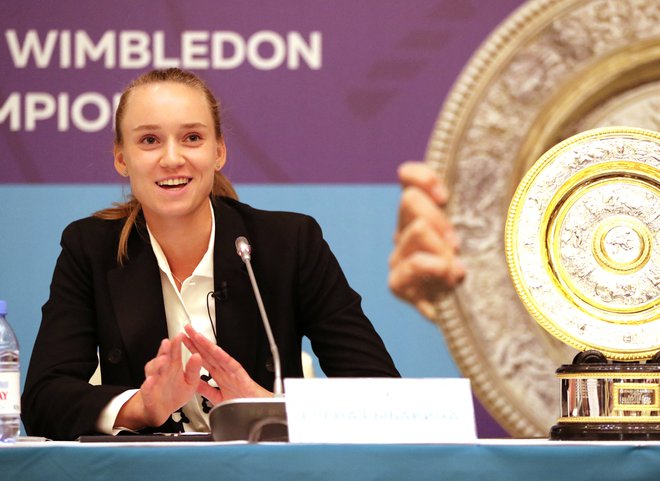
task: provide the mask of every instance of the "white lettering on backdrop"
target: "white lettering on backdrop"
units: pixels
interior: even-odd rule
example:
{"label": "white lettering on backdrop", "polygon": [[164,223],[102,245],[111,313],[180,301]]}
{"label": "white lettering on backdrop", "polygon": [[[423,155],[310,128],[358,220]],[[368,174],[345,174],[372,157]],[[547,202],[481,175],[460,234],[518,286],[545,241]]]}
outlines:
{"label": "white lettering on backdrop", "polygon": [[56,120],[57,130],[61,132],[69,131],[72,126],[83,132],[98,132],[110,124],[118,103],[120,94],[115,94],[111,100],[99,92],[85,92],[73,98],[67,93],[52,94],[45,92],[27,92],[23,94],[13,91],[0,106],[0,124],[8,123],[10,131],[35,131],[39,121]]}
{"label": "white lettering on backdrop", "polygon": [[[7,48],[14,68],[65,69],[84,69],[92,65],[99,65],[106,69],[161,69],[175,67],[202,70],[230,70],[246,65],[258,70],[268,71],[283,68],[290,70],[320,70],[322,66],[322,34],[315,30],[307,35],[294,31],[283,34],[270,30],[258,31],[246,37],[234,31],[183,31],[175,38],[167,39],[164,30],[149,32],[138,30],[106,31],[95,39],[84,30],[56,30],[40,31],[32,29],[21,35],[14,29],[4,31]],[[84,132],[97,132],[111,125],[120,94],[108,95],[98,92],[84,92],[78,95],[65,92],[28,91],[24,92],[10,92],[5,99],[0,99],[0,125],[7,125],[10,131],[36,131],[40,122],[50,122],[60,133],[75,129]],[[178,41],[178,49],[174,47],[172,40]]]}
{"label": "white lettering on backdrop", "polygon": [[178,54],[166,53],[166,36],[164,31],[147,32],[138,30],[107,31],[94,41],[85,30],[50,30],[41,35],[37,30],[28,30],[22,39],[14,29],[5,30],[6,43],[15,68],[25,68],[33,65],[39,68],[83,69],[90,63],[99,62],[107,69],[132,69],[180,67],[186,69],[233,69],[245,64],[260,70],[273,70],[284,66],[291,71],[306,67],[315,71],[322,67],[322,34],[317,31],[311,32],[307,39],[299,32],[291,31],[284,35],[270,30],[258,31],[246,38],[238,33],[230,31],[184,31],[180,33]]}

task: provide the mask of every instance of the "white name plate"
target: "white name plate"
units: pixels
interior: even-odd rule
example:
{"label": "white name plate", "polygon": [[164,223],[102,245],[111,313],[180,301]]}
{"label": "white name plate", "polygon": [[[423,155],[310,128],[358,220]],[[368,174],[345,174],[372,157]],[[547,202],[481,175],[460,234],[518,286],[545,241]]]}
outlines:
{"label": "white name plate", "polygon": [[286,405],[290,443],[363,443],[386,444],[469,443],[477,440],[473,403],[469,379],[451,378],[439,379],[343,378],[326,379],[285,379]]}

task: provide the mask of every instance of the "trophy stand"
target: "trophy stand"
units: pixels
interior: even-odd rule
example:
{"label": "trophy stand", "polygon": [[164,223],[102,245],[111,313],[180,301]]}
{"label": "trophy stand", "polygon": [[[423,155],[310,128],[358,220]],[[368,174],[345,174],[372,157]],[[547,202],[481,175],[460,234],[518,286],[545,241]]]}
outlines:
{"label": "trophy stand", "polygon": [[624,126],[587,131],[567,139],[545,153],[532,167],[518,186],[509,209],[505,234],[507,262],[516,291],[533,318],[554,337],[580,351],[571,364],[561,366],[556,372],[560,385],[560,418],[549,434],[554,440],[643,440],[660,439],[660,207],[660,133]]}
{"label": "trophy stand", "polygon": [[660,440],[660,355],[658,354],[644,364],[637,362],[609,362],[602,352],[595,350],[588,350],[575,356],[572,364],[561,366],[556,372],[561,384],[561,416],[557,424],[552,427],[549,437],[554,440]]}

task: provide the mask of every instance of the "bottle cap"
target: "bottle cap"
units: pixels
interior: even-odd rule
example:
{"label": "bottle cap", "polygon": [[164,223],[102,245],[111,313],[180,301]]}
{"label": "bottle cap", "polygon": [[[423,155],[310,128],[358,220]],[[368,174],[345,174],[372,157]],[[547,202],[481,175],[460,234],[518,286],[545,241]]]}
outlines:
{"label": "bottle cap", "polygon": [[3,300],[0,300],[0,315],[6,315],[7,313],[7,302]]}

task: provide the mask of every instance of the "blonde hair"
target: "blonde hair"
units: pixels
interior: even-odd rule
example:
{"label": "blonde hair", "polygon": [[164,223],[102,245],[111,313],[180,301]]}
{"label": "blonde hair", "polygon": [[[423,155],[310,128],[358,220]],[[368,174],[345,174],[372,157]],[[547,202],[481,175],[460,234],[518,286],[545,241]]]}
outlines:
{"label": "blonde hair", "polygon": [[[114,143],[116,147],[123,145],[124,140],[120,126],[132,91],[138,87],[154,83],[165,82],[173,82],[183,84],[202,91],[207,101],[212,115],[215,133],[218,140],[222,140],[223,136],[221,129],[219,109],[219,102],[208,87],[205,82],[193,73],[176,68],[172,68],[164,70],[153,70],[142,75],[133,80],[122,93],[115,116],[115,134]],[[131,194],[126,202],[113,203],[113,206],[94,213],[95,217],[107,220],[114,220],[125,219],[120,236],[117,255],[117,262],[121,265],[128,259],[127,250],[129,235],[135,224],[141,209],[140,202]],[[212,201],[215,196],[223,196],[238,199],[236,192],[231,183],[220,171],[215,171],[211,195],[212,193]]]}

